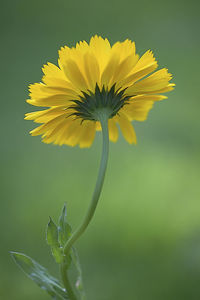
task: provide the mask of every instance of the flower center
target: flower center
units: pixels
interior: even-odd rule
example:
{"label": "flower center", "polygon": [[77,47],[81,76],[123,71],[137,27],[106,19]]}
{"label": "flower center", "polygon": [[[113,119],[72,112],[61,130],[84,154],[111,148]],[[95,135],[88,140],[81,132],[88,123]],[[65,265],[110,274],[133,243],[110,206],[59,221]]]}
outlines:
{"label": "flower center", "polygon": [[98,114],[99,116],[98,112],[104,110],[108,113],[108,117],[110,118],[114,117],[123,106],[128,103],[130,96],[126,96],[124,95],[125,89],[120,91],[119,90],[115,91],[115,85],[113,85],[111,89],[109,91],[105,89],[104,85],[101,91],[99,87],[96,83],[95,91],[94,93],[90,91],[86,92],[82,92],[83,96],[79,96],[81,100],[73,100],[71,101],[75,104],[69,107],[75,111],[71,114],[77,117],[81,118],[84,120],[89,120],[98,121],[99,119]]}

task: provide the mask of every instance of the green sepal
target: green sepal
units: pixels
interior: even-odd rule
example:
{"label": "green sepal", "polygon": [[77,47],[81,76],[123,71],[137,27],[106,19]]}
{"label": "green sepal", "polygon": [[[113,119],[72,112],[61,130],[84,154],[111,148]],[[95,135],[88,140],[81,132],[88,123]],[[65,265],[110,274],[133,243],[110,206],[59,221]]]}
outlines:
{"label": "green sepal", "polygon": [[72,261],[75,267],[77,274],[75,285],[76,289],[79,293],[80,297],[80,300],[85,300],[86,298],[85,299],[85,294],[83,286],[82,272],[80,263],[79,259],[78,254],[75,248],[72,248],[71,255]]}
{"label": "green sepal", "polygon": [[97,83],[94,92],[89,91],[87,92],[82,91],[80,97],[81,100],[70,100],[74,104],[70,107],[75,111],[71,115],[75,116],[82,119],[82,121],[87,120],[99,121],[97,112],[102,109],[106,109],[110,119],[111,118],[116,115],[123,106],[128,103],[128,101],[131,97],[125,95],[126,88],[120,91],[120,89],[116,89],[116,84],[113,85],[109,90],[104,86],[100,89]]}
{"label": "green sepal", "polygon": [[60,245],[64,247],[64,246],[66,242],[69,238],[72,230],[70,225],[68,224],[67,219],[67,212],[66,205],[64,205],[61,215],[59,219],[58,234],[58,238]]}
{"label": "green sepal", "polygon": [[30,278],[42,289],[46,291],[54,300],[69,300],[69,298],[64,288],[61,286],[59,281],[55,278],[51,276],[45,268],[31,258],[21,253],[14,252],[10,252],[12,257],[16,263],[26,274]]}
{"label": "green sepal", "polygon": [[48,245],[51,247],[52,255],[54,256],[55,260],[57,263],[61,263],[63,258],[63,253],[62,249],[58,240],[58,229],[56,225],[50,217],[50,219],[47,228],[46,237]]}

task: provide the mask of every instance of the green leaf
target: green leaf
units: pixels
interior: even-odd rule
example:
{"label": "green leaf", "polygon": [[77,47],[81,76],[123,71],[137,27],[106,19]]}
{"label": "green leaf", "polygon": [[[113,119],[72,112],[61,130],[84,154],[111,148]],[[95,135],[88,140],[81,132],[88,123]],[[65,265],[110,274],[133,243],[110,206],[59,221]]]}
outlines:
{"label": "green leaf", "polygon": [[71,254],[72,260],[73,263],[75,267],[77,272],[77,276],[75,286],[80,295],[80,300],[84,300],[86,299],[85,297],[85,293],[83,287],[82,272],[80,263],[79,259],[78,254],[75,248],[72,248]]}
{"label": "green leaf", "polygon": [[50,217],[50,220],[48,224],[47,229],[46,237],[48,245],[51,247],[52,253],[57,263],[61,263],[62,261],[63,256],[62,249],[61,250],[60,245],[58,239],[58,230],[56,225]]}
{"label": "green leaf", "polygon": [[53,247],[58,247],[60,246],[58,240],[58,230],[56,225],[51,218],[50,218],[47,229],[47,233],[46,238],[47,236],[47,241],[48,245],[52,246]]}
{"label": "green leaf", "polygon": [[12,257],[16,263],[28,276],[30,278],[42,289],[46,291],[54,300],[69,300],[69,298],[66,292],[62,287],[57,279],[51,276],[45,268],[29,257],[21,253],[14,252],[10,252]]}
{"label": "green leaf", "polygon": [[66,242],[69,238],[71,234],[72,228],[71,230],[71,226],[67,223],[67,214],[66,205],[64,205],[61,215],[59,219],[58,236],[59,241],[63,248]]}

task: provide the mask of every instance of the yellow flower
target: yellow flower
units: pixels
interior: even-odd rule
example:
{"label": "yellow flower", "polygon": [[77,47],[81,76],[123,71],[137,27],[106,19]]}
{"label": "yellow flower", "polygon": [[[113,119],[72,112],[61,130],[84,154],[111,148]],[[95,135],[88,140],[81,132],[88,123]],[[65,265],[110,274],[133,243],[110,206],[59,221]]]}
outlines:
{"label": "yellow flower", "polygon": [[149,111],[152,107],[155,101],[161,100],[168,97],[159,94],[169,91],[173,89],[174,84],[169,83],[172,77],[165,68],[159,70],[150,75],[158,66],[156,61],[150,49],[140,58],[135,52],[135,43],[128,40],[116,43],[111,47],[109,41],[98,36],[93,36],[88,44],[84,41],[76,44],[76,47],[70,48],[66,46],[59,51],[58,67],[51,63],[47,63],[43,68],[44,75],[41,82],[30,85],[30,98],[26,101],[35,106],[46,107],[45,110],[27,113],[25,119],[29,120],[33,120],[37,123],[43,124],[31,131],[32,136],[42,135],[43,142],[61,145],[65,144],[71,146],[90,147],[94,139],[96,131],[101,129],[100,123],[98,117],[98,110],[105,109],[109,112],[109,139],[115,143],[118,138],[118,123],[126,140],[130,143],[136,143],[136,135],[131,120],[142,121],[146,120]]}

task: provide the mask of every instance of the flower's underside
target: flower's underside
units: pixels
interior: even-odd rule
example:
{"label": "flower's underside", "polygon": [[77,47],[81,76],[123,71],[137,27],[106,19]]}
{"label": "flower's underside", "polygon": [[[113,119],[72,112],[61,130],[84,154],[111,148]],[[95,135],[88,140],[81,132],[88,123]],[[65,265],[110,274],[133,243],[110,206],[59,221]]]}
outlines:
{"label": "flower's underside", "polygon": [[109,137],[111,141],[116,142],[118,138],[118,124],[126,140],[130,143],[136,143],[136,136],[131,121],[144,121],[147,117],[149,111],[155,102],[166,98],[166,96],[160,95],[173,89],[174,84],[169,83],[172,77],[165,68],[159,70],[153,73],[158,65],[151,51],[147,51],[141,58],[135,53],[135,44],[128,39],[121,43],[117,42],[111,47],[108,40],[97,36],[91,38],[89,45],[84,41],[77,44],[75,48],[62,47],[59,53],[58,68],[55,64],[49,63],[43,67],[44,75],[42,79],[43,82],[30,85],[30,99],[26,101],[35,106],[46,107],[45,110],[27,113],[25,118],[43,124],[31,131],[32,136],[41,135],[43,142],[61,145],[65,144],[72,146],[79,144],[81,148],[91,146],[97,130],[102,130],[95,112],[99,109],[106,107],[110,111],[108,124],[109,128]]}

